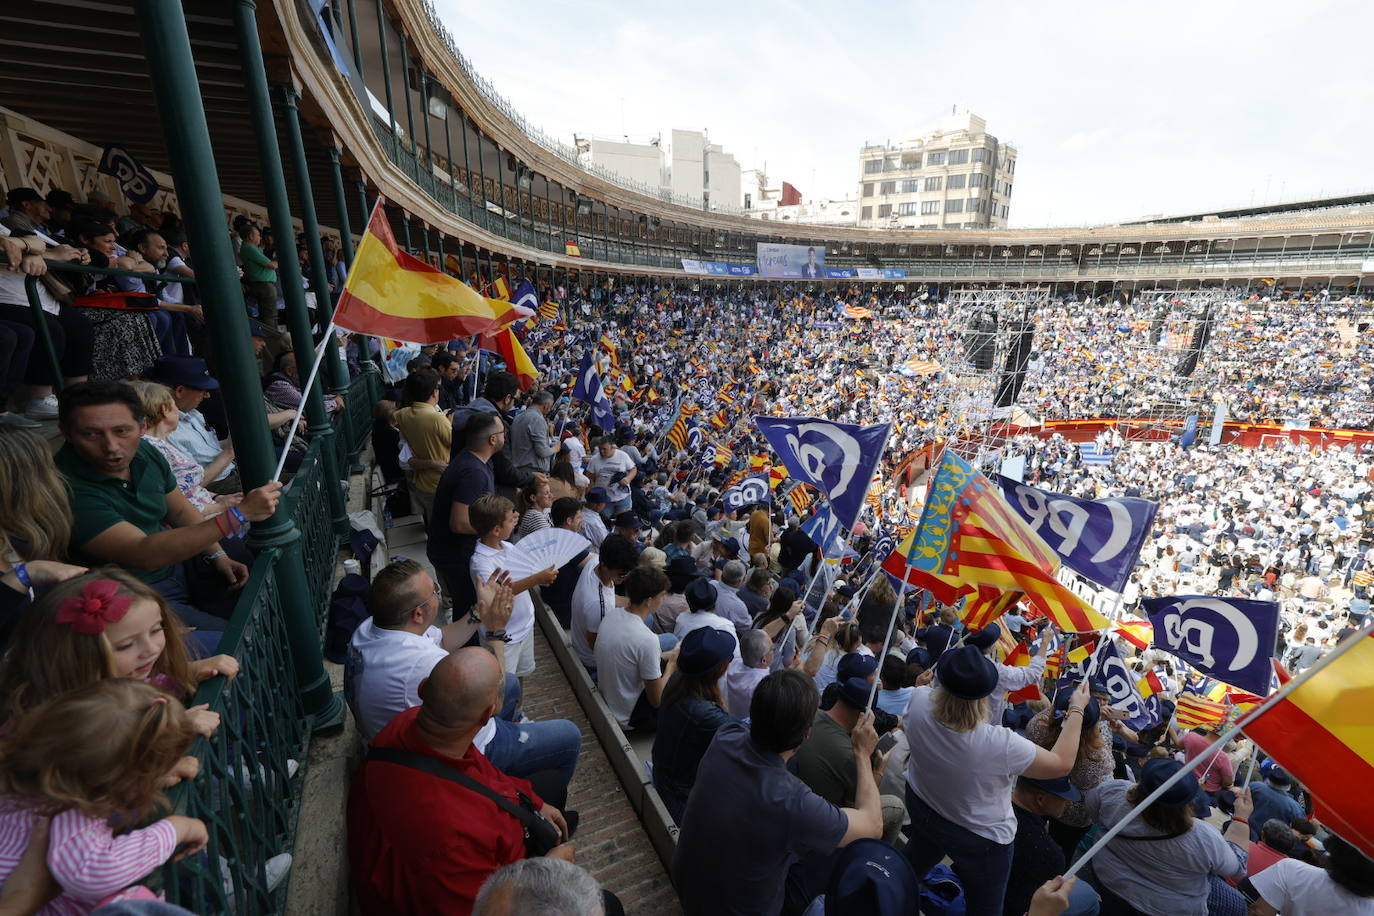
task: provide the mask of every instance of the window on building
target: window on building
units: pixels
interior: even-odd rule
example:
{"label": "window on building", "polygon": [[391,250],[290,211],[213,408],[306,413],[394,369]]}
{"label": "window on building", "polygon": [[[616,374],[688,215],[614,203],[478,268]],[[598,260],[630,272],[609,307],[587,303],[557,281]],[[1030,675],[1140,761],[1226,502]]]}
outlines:
{"label": "window on building", "polygon": [[988,151],[983,148],[977,148],[972,151],[972,163],[980,163],[986,161]]}
{"label": "window on building", "polygon": [[879,193],[882,195],[886,195],[895,193],[896,185],[896,181],[884,181],[880,183]]}
{"label": "window on building", "polygon": [[917,193],[920,189],[920,179],[908,179],[900,182],[899,189],[901,193]]}
{"label": "window on building", "polygon": [[968,163],[969,158],[969,150],[965,149],[958,149],[949,151],[948,160],[948,164],[952,165]]}
{"label": "window on building", "polygon": [[920,202],[920,212],[925,215],[936,214],[940,213],[940,201],[936,200]]}
{"label": "window on building", "polygon": [[886,157],[884,165],[884,171],[899,171],[902,167],[900,155]]}
{"label": "window on building", "polygon": [[892,206],[889,204],[883,204],[878,206],[878,216],[880,219],[890,217],[892,212]]}
{"label": "window on building", "polygon": [[865,182],[863,185],[862,197],[872,197],[874,190],[874,183],[870,182]]}
{"label": "window on building", "polygon": [[964,173],[947,176],[946,189],[963,189],[966,184],[967,177]]}
{"label": "window on building", "polygon": [[976,172],[969,175],[969,180],[968,187],[972,189],[975,188],[980,188],[984,186],[986,176],[982,173]]}
{"label": "window on building", "polygon": [[919,205],[915,202],[907,202],[898,205],[898,214],[902,216],[909,216],[916,215],[919,211]]}
{"label": "window on building", "polygon": [[931,152],[926,155],[926,161],[929,166],[945,165],[947,153],[944,151],[938,151],[936,152]]}
{"label": "window on building", "polygon": [[930,223],[928,224],[921,224],[920,229],[935,229],[939,228],[938,223]]}
{"label": "window on building", "polygon": [[1007,163],[1007,171],[1014,174],[1016,162],[1017,161],[1013,159],[1009,159]]}
{"label": "window on building", "polygon": [[933,177],[927,177],[924,182],[924,191],[938,191],[943,189],[943,178],[938,175]]}
{"label": "window on building", "polygon": [[964,209],[964,203],[963,199],[950,199],[945,202],[945,209],[946,213],[961,213]]}
{"label": "window on building", "polygon": [[1004,192],[1005,196],[1011,196],[1012,190],[1012,185],[1009,181],[1005,186],[1005,190]]}
{"label": "window on building", "polygon": [[1000,218],[1006,218],[1008,214],[1008,208],[1005,204],[1000,207]]}
{"label": "window on building", "polygon": [[909,152],[902,155],[902,168],[911,170],[918,169],[922,166],[922,154],[918,152]]}
{"label": "window on building", "polygon": [[864,173],[869,174],[878,173],[882,171],[883,167],[883,160],[879,159],[871,159],[864,162]]}
{"label": "window on building", "polygon": [[868,220],[872,218],[872,206],[865,206],[861,208],[860,220]]}

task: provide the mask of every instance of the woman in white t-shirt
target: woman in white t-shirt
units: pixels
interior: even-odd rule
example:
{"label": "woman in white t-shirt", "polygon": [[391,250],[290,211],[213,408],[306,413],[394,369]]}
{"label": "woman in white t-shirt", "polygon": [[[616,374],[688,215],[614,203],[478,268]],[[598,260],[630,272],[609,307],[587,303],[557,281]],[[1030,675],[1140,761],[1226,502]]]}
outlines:
{"label": "woman in white t-shirt", "polygon": [[911,751],[907,769],[906,800],[913,830],[906,852],[917,875],[924,875],[947,855],[962,882],[969,913],[1000,913],[1010,872],[1017,822],[1010,798],[1016,776],[1044,779],[1066,776],[1074,766],[1089,689],[1085,679],[1073,693],[1058,740],[1051,750],[1042,749],[1009,729],[988,724],[988,699],[998,685],[998,667],[975,646],[966,645],[943,652],[936,666],[937,686],[916,688],[906,711],[905,728]]}
{"label": "woman in white t-shirt", "polygon": [[1323,869],[1292,858],[1281,860],[1241,882],[1241,890],[1254,901],[1249,912],[1254,916],[1335,916],[1374,916],[1374,862],[1334,833],[1326,842],[1327,867]]}

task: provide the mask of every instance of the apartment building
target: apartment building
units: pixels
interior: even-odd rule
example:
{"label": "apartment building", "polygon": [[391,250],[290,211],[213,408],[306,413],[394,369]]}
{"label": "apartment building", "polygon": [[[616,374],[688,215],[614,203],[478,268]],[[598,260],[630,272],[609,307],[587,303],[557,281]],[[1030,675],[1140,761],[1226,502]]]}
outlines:
{"label": "apartment building", "polygon": [[1018,150],[987,133],[985,120],[970,112],[952,114],[941,127],[921,137],[906,140],[894,145],[866,145],[860,150],[857,225],[864,228],[959,229],[1006,228]]}

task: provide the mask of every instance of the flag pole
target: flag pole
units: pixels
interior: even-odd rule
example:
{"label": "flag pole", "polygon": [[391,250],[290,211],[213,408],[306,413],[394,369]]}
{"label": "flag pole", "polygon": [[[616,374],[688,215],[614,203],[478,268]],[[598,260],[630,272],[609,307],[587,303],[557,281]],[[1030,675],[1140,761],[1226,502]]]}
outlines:
{"label": "flag pole", "polygon": [[1139,803],[1124,817],[1104,833],[1065,873],[1064,878],[1073,877],[1102,848],[1132,821],[1200,762],[1205,757],[1219,753],[1226,743],[1242,732],[1244,727],[1284,699],[1296,689],[1374,632],[1374,620],[1370,620],[1358,633],[1351,636],[1311,667],[1300,673],[1228,729],[1208,748],[1189,760],[1175,773]]}
{"label": "flag pole", "polygon": [[865,710],[871,709],[874,703],[878,689],[881,683],[881,670],[882,664],[888,653],[897,617],[901,610],[905,589],[908,583],[911,568],[909,564],[904,571],[903,580],[895,598],[884,641],[882,650],[878,657],[879,667],[878,674],[872,685]]}
{"label": "flag pole", "polygon": [[306,381],[301,390],[301,397],[291,422],[290,428],[271,481],[279,482],[296,435],[297,428],[306,405],[309,394],[318,375],[320,367],[324,361],[322,357],[325,348],[332,339],[335,323],[332,317],[314,351],[314,358]]}
{"label": "flag pole", "polygon": [[1257,754],[1258,747],[1254,740],[1250,738],[1251,746],[1246,763],[1246,777],[1243,786],[1249,786],[1253,778],[1256,767],[1255,761]]}

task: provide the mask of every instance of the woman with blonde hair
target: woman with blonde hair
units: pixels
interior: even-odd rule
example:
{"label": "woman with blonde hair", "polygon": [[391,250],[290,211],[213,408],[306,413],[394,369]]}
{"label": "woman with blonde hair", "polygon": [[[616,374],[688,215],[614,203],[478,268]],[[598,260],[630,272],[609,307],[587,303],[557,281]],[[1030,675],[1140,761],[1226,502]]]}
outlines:
{"label": "woman with blonde hair", "polygon": [[68,548],[72,523],[67,490],[56,468],[47,442],[32,431],[17,427],[0,425],[0,650],[5,646],[15,625],[31,605],[35,595],[34,590],[54,585],[83,572],[84,568],[60,562]]}
{"label": "woman with blonde hair", "polygon": [[213,481],[234,458],[232,447],[223,450],[208,465],[203,466],[170,441],[168,437],[179,426],[180,414],[168,386],[156,382],[136,380],[129,382],[139,396],[145,418],[145,431],[142,438],[154,446],[166,459],[182,493],[208,519],[241,502],[242,493],[217,496],[203,486],[205,479]]}
{"label": "woman with blonde hair", "polygon": [[1041,748],[1010,730],[988,724],[989,698],[998,686],[997,666],[975,646],[966,645],[944,651],[935,667],[937,686],[915,688],[906,710],[905,727],[910,749],[905,794],[913,832],[906,852],[916,873],[923,876],[947,855],[965,890],[968,913],[1001,913],[1010,870],[1017,823],[1010,796],[1017,776],[1048,780],[1068,774],[1076,758],[1081,725],[1089,697],[1086,681],[1074,690],[1061,733],[1052,750]]}

